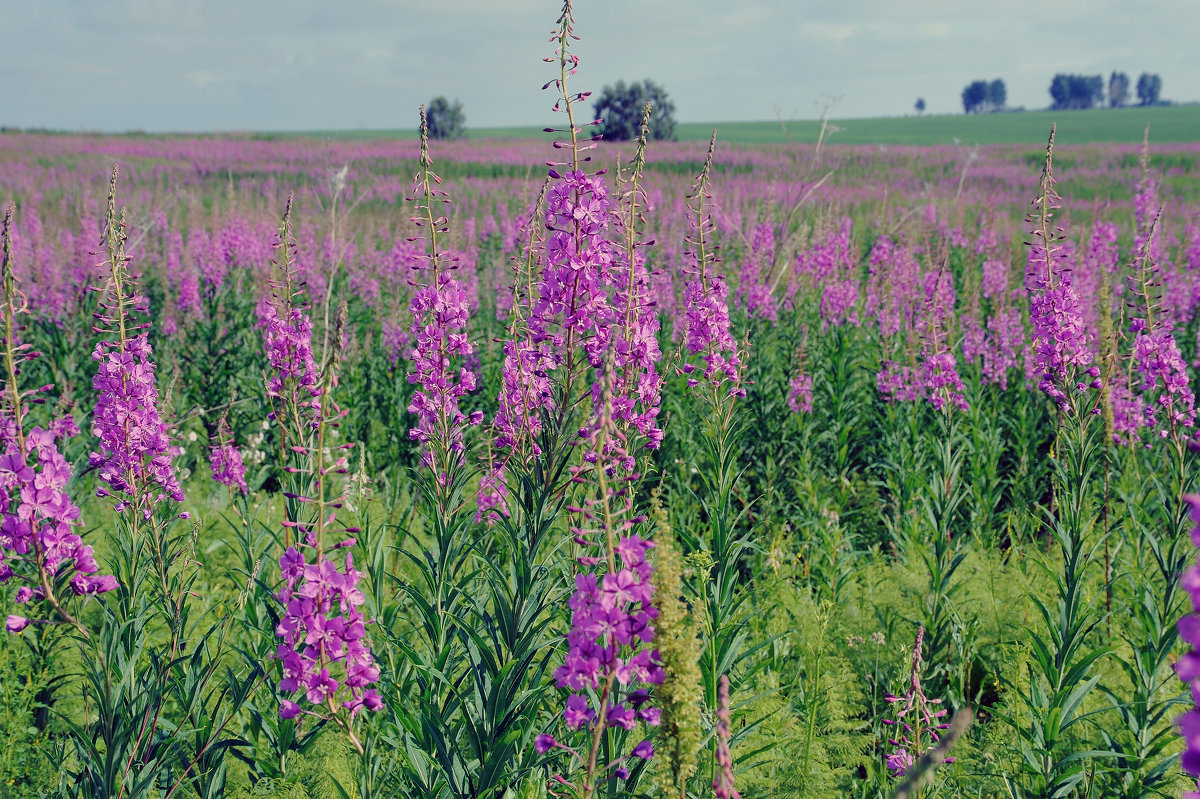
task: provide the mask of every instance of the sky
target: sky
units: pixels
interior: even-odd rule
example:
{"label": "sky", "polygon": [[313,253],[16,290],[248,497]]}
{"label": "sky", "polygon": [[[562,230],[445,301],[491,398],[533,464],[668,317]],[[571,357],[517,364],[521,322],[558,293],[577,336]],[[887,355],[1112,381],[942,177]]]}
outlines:
{"label": "sky", "polygon": [[[549,0],[0,0],[0,125],[77,130],[173,132],[414,128],[419,104],[439,95],[463,101],[468,128],[552,124],[553,90],[539,91],[556,69],[540,59],[554,54],[549,38],[562,3]],[[814,119],[833,101],[835,118],[904,115],[923,96],[929,113],[961,113],[961,89],[975,79],[1004,79],[1010,106],[1046,107],[1051,77],[1057,72],[1128,73],[1134,85],[1141,71],[1162,75],[1164,99],[1200,100],[1200,60],[1195,43],[1200,17],[1198,0],[841,0],[575,0],[580,66],[571,89],[597,92],[618,80],[652,79],[668,90],[680,122]]]}

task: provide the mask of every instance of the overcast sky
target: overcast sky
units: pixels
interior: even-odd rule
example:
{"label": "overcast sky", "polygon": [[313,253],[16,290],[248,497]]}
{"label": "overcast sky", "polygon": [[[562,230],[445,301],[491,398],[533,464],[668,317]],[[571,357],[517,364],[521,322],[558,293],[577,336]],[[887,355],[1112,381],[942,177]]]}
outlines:
{"label": "overcast sky", "polygon": [[[174,131],[414,128],[418,104],[440,94],[463,101],[469,126],[544,125],[554,98],[538,89],[555,71],[540,60],[554,51],[547,39],[561,4],[549,0],[0,0],[0,124],[68,129]],[[619,79],[653,78],[667,89],[683,122],[816,118],[825,97],[840,97],[836,118],[909,114],[917,97],[925,97],[929,113],[961,113],[960,91],[972,79],[1005,79],[1010,106],[1046,107],[1050,80],[1057,71],[1108,74],[1115,69],[1127,72],[1134,83],[1143,70],[1163,76],[1163,97],[1179,101],[1200,100],[1200,0],[789,0],[576,0],[577,50],[582,59],[574,89],[597,91]]]}

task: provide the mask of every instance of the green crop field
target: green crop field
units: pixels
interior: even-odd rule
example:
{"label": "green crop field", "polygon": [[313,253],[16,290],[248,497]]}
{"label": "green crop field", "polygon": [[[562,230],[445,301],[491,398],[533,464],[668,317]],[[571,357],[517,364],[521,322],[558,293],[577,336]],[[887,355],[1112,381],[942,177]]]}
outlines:
{"label": "green crop field", "polygon": [[[1059,141],[1065,144],[1095,142],[1139,142],[1148,123],[1151,128],[1151,139],[1158,143],[1200,141],[1200,104],[1187,105],[1065,111],[1040,111],[977,115],[939,115],[844,119],[831,120],[828,142],[861,145],[914,145],[971,144],[1001,144],[1043,141],[1052,121],[1059,125]],[[715,126],[722,141],[734,143],[814,143],[822,126],[818,120],[780,121],[746,122],[687,122],[676,125],[680,141],[706,140]],[[351,130],[261,134],[272,137],[316,136],[343,139],[414,138],[415,129],[391,130]],[[474,128],[468,131],[471,139],[516,139],[542,136],[540,125],[522,127]]]}

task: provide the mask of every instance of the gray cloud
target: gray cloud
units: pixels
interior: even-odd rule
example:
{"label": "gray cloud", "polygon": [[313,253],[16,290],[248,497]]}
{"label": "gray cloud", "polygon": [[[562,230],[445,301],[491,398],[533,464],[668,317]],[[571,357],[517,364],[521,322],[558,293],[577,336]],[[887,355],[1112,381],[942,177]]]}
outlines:
{"label": "gray cloud", "polygon": [[[540,59],[553,53],[548,39],[559,5],[545,0],[342,0],[38,0],[0,0],[0,84],[6,88],[0,123],[61,128],[170,130],[390,128],[414,126],[416,105],[440,93],[462,99],[471,125],[541,125],[551,121],[552,97],[537,90],[555,71]],[[681,120],[714,121],[815,116],[822,97],[841,96],[837,116],[891,115],[907,113],[918,95],[926,98],[931,113],[957,112],[961,88],[975,78],[1005,78],[1011,104],[1042,108],[1048,101],[1046,89],[1055,71],[1161,73],[1166,97],[1191,101],[1200,82],[1200,61],[1189,55],[1200,12],[1194,0],[1148,0],[1134,9],[1118,0],[1011,0],[1005,3],[940,0],[848,0],[839,4],[801,0],[582,0],[576,10],[582,62],[575,87],[596,90],[619,79],[654,78],[671,92]]]}

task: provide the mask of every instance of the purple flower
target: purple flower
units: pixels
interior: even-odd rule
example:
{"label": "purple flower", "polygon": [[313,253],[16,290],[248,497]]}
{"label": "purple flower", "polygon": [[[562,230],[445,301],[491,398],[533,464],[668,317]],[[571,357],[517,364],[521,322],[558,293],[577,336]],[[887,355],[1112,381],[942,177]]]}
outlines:
{"label": "purple flower", "polygon": [[[1027,222],[1032,225],[1026,280],[1030,301],[1030,316],[1033,328],[1032,368],[1040,389],[1065,411],[1071,410],[1067,392],[1080,390],[1076,377],[1077,371],[1088,368],[1093,358],[1088,335],[1085,330],[1080,302],[1071,282],[1071,271],[1067,262],[1069,255],[1063,244],[1063,233],[1051,225],[1052,212],[1061,207],[1061,199],[1055,190],[1052,172],[1053,131],[1041,180],[1041,188]],[[1088,375],[1094,381],[1098,376],[1098,372]]]}
{"label": "purple flower", "polygon": [[11,633],[17,633],[23,631],[30,623],[29,619],[16,615],[8,615],[6,621],[6,630]]}
{"label": "purple flower", "polygon": [[210,447],[210,462],[212,476],[215,482],[231,487],[236,487],[244,494],[248,492],[245,476],[245,468],[241,451],[230,443],[218,443]]}
{"label": "purple flower", "polygon": [[[430,441],[447,453],[461,453],[464,449],[462,434],[469,421],[459,409],[459,399],[475,388],[475,376],[469,370],[452,366],[455,359],[468,357],[474,352],[466,334],[469,312],[467,296],[462,284],[447,272],[440,271],[444,266],[433,264],[433,278],[428,284],[419,286],[411,302],[413,348],[409,355],[412,368],[407,377],[408,381],[419,386],[407,410],[417,415],[417,424],[410,430],[409,437],[423,444],[423,460],[427,466],[435,466]],[[437,466],[443,470],[449,467],[448,463]]]}
{"label": "purple flower", "polygon": [[771,292],[771,286],[763,280],[762,270],[765,265],[770,271],[774,264],[775,243],[773,226],[768,223],[760,223],[755,228],[750,251],[742,262],[738,284],[737,299],[749,316],[778,321],[778,311],[775,299]]}
{"label": "purple flower", "polygon": [[729,745],[732,722],[730,711],[729,682],[727,675],[721,675],[718,693],[717,724],[716,775],[713,785],[715,799],[742,799],[734,785],[733,760]]}
{"label": "purple flower", "polygon": [[[53,423],[49,431],[37,426],[25,435],[23,455],[15,424],[10,418],[0,422],[0,436],[5,442],[6,452],[0,456],[0,494],[2,513],[0,524],[0,584],[16,577],[26,584],[17,589],[16,600],[23,604],[45,599],[39,573],[44,570],[49,576],[56,576],[69,567],[71,591],[79,597],[114,590],[118,584],[113,576],[97,576],[98,567],[91,546],[84,544],[75,530],[81,523],[79,510],[70,499],[66,489],[71,476],[69,466],[57,447],[57,442],[79,431],[74,421]],[[9,632],[15,632],[13,619],[23,618],[12,615],[9,619]]]}
{"label": "purple flower", "polygon": [[[1190,650],[1178,659],[1175,665],[1176,675],[1191,688],[1193,706],[1197,703],[1200,692],[1200,655],[1195,651],[1200,640],[1200,563],[1194,563],[1181,575],[1181,585],[1190,598],[1193,612],[1183,616],[1177,623],[1180,636],[1189,646]],[[1185,742],[1185,749],[1181,756],[1181,765],[1186,772],[1194,777],[1200,777],[1200,712],[1194,707],[1176,719],[1176,725]],[[1183,499],[1189,505],[1190,518],[1193,523],[1192,540],[1194,545],[1200,547],[1200,495],[1186,495]]]}
{"label": "purple flower", "polygon": [[[584,568],[603,565],[604,572],[583,571],[575,575],[575,589],[568,603],[571,613],[567,656],[554,674],[559,687],[571,692],[566,701],[564,721],[573,730],[601,725],[632,730],[640,723],[656,723],[659,717],[648,706],[647,687],[661,683],[665,675],[655,652],[649,647],[654,637],[652,622],[657,613],[651,603],[653,570],[645,556],[653,544],[630,530],[635,522],[628,486],[637,478],[620,465],[627,456],[620,430],[606,410],[610,407],[606,398],[600,424],[587,444],[596,455],[595,463],[571,468],[577,482],[588,482],[594,493],[582,507],[570,508],[576,525],[571,529],[585,553],[577,559]],[[607,687],[593,707],[588,697],[602,685]],[[612,476],[603,491],[596,477],[599,473]]]}
{"label": "purple flower", "polygon": [[[290,408],[307,409],[319,412],[321,391],[312,349],[312,322],[303,307],[293,307],[289,296],[281,308],[270,302],[261,302],[258,307],[258,325],[262,330],[270,369],[268,373],[266,388],[268,398],[280,401],[270,418],[278,418],[281,413],[287,414]],[[276,292],[287,291],[285,287],[277,286]],[[280,244],[285,249],[291,245]]]}
{"label": "purple flower", "polygon": [[[283,675],[279,688],[286,693],[300,693],[313,706],[327,706],[330,700],[338,701],[337,695],[344,691],[350,696],[340,703],[354,713],[361,707],[377,711],[383,704],[370,687],[379,681],[380,673],[365,639],[365,620],[360,610],[365,598],[357,586],[360,576],[348,551],[342,569],[317,551],[315,562],[307,562],[299,549],[290,546],[279,559],[284,585],[278,596],[285,609],[275,632],[282,639],[274,656],[282,662]],[[280,712],[299,713],[293,700],[284,700]]]}
{"label": "purple flower", "polygon": [[[885,719],[883,723],[898,729],[898,737],[888,741],[897,749],[886,757],[886,765],[895,777],[904,776],[915,760],[940,741],[940,732],[949,726],[941,720],[946,714],[946,710],[936,708],[941,703],[941,699],[927,699],[920,681],[921,660],[924,631],[922,626],[918,631],[913,651],[909,690],[904,697],[886,696],[887,701],[898,706],[895,719]],[[953,762],[954,758],[946,758],[944,762]]]}
{"label": "purple flower", "polygon": [[567,697],[564,714],[564,719],[568,727],[574,731],[590,723],[595,716],[585,696],[578,694],[573,694]]}
{"label": "purple flower", "polygon": [[811,413],[813,406],[813,380],[811,375],[799,371],[791,378],[787,403],[793,413]]}
{"label": "purple flower", "polygon": [[150,359],[151,351],[146,332],[124,341],[103,341],[97,344],[92,356],[99,366],[93,384],[97,397],[92,426],[93,434],[100,439],[100,451],[92,453],[90,462],[110,492],[118,496],[117,509],[122,510],[138,502],[138,511],[148,518],[155,505],[165,499],[181,502],[183,498],[172,463],[168,430],[159,413],[154,364]]}

